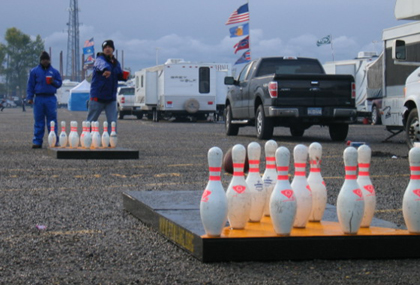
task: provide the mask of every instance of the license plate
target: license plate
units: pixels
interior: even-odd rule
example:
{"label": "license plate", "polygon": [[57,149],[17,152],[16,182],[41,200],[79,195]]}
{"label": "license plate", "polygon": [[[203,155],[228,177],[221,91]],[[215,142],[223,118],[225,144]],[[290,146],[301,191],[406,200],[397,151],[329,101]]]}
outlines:
{"label": "license plate", "polygon": [[308,114],[309,115],[314,116],[318,116],[322,115],[322,108],[308,108],[307,112]]}

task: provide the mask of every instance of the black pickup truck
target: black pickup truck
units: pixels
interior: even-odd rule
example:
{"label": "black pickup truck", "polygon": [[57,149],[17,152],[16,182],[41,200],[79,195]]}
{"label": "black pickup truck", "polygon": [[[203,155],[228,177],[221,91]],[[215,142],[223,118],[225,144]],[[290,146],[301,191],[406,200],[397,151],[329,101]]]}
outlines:
{"label": "black pickup truck", "polygon": [[257,138],[262,139],[270,139],[273,134],[273,127],[281,126],[290,128],[291,135],[297,137],[303,136],[305,130],[314,125],[328,126],[331,139],[335,141],[342,141],[346,139],[348,132],[349,124],[356,122],[355,91],[354,77],[350,75],[326,75],[324,69],[317,59],[296,57],[265,57],[250,62],[242,69],[237,79],[230,77],[225,77],[225,84],[230,85],[225,104],[225,120],[226,134],[230,136],[237,135],[240,126],[256,126]]}

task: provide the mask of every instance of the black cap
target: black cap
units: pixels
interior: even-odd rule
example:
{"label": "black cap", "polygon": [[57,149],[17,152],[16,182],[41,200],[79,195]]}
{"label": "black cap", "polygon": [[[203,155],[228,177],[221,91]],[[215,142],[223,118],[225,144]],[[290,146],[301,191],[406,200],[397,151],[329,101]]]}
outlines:
{"label": "black cap", "polygon": [[45,51],[43,51],[40,56],[40,61],[44,60],[45,59],[50,60],[50,58],[49,54]]}
{"label": "black cap", "polygon": [[103,51],[105,47],[107,46],[111,47],[115,52],[115,49],[114,44],[112,40],[105,40],[102,44],[102,49]]}

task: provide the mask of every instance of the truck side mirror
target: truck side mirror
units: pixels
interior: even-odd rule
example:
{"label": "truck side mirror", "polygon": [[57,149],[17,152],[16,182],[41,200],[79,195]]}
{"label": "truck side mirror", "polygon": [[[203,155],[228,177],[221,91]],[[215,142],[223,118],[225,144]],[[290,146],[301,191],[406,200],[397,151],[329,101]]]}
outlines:
{"label": "truck side mirror", "polygon": [[407,60],[406,49],[405,41],[401,40],[395,40],[392,51],[392,58],[395,60]]}
{"label": "truck side mirror", "polygon": [[235,79],[233,78],[235,77],[228,76],[226,78],[225,76],[224,83],[226,85],[235,85],[236,83]]}

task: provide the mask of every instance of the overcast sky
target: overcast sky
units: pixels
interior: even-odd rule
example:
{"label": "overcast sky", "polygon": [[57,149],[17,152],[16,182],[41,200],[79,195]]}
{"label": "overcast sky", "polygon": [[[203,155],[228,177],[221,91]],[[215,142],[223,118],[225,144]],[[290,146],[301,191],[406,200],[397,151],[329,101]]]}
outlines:
{"label": "overcast sky", "polygon": [[[182,58],[188,61],[234,63],[244,51],[234,54],[233,46],[242,38],[229,38],[229,27],[225,24],[231,13],[247,0],[126,0],[119,1],[100,0],[79,0],[80,48],[84,41],[93,37],[95,42],[95,52],[99,51],[102,42],[107,39],[113,39],[121,60],[121,50],[124,50],[124,65],[135,71],[142,68],[164,63],[169,58]],[[322,63],[332,60],[331,45],[316,47],[316,41],[327,35],[332,34],[335,60],[354,59],[359,51],[382,51],[382,29],[405,23],[394,18],[395,0],[249,0],[251,57],[293,55],[319,58]],[[53,65],[58,68],[58,54],[62,50],[66,58],[67,50],[67,24],[69,17],[70,0],[14,0],[1,2],[0,17],[0,41],[4,43],[5,32],[8,28],[15,27],[32,36],[40,35],[44,40],[46,49],[52,48]]]}

